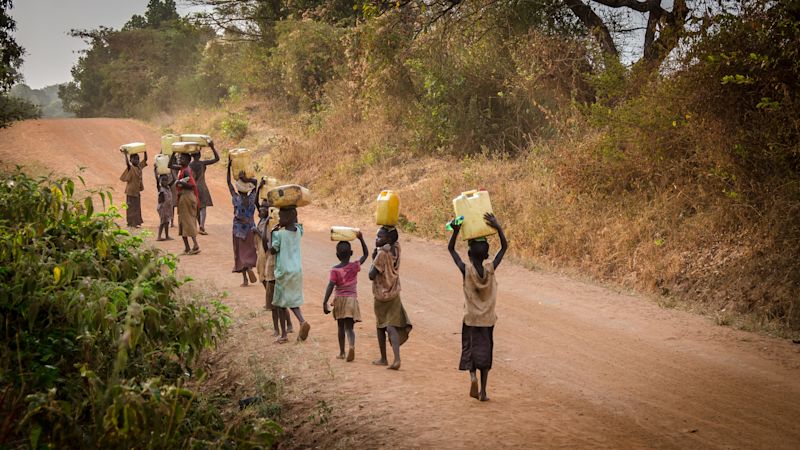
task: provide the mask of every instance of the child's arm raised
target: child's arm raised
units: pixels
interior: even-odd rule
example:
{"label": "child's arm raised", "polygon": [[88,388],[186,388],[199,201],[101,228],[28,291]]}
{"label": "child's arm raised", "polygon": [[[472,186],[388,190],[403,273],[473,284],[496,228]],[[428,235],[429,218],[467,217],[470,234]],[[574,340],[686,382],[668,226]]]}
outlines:
{"label": "child's arm raised", "polygon": [[365,263],[368,258],[369,253],[367,245],[364,240],[363,237],[362,233],[360,231],[357,233],[357,237],[361,243],[363,255],[359,260],[359,264],[362,265]]}
{"label": "child's arm raised", "polygon": [[235,196],[236,192],[233,186],[231,179],[231,159],[229,155],[228,162],[226,173],[226,177],[227,183],[229,190],[231,196]]}
{"label": "child's arm raised", "polygon": [[484,215],[484,219],[488,225],[496,229],[497,230],[501,245],[501,248],[496,255],[493,264],[495,270],[501,263],[508,246],[508,243],[501,226],[494,215],[495,214],[487,213]]}
{"label": "child's arm raised", "polygon": [[333,292],[335,285],[333,281],[329,281],[329,283],[326,289],[326,290],[323,302],[323,312],[328,315],[331,311],[328,306],[328,301],[330,297]]}
{"label": "child's arm raised", "polygon": [[220,157],[218,152],[215,147],[213,140],[209,140],[208,144],[211,149],[213,153],[213,158],[209,160],[205,160],[201,161],[205,166],[207,166],[215,163],[219,161]]}
{"label": "child's arm raised", "polygon": [[452,223],[453,233],[448,244],[448,250],[452,258],[462,274],[465,275],[465,266],[463,262],[455,248],[457,240],[457,237],[460,231],[460,225]]}

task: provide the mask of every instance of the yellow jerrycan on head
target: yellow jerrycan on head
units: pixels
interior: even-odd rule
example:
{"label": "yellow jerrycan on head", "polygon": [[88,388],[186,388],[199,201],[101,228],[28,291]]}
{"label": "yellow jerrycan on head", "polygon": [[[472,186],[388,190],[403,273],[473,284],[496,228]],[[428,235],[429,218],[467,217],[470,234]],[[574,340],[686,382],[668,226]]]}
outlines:
{"label": "yellow jerrycan on head", "polygon": [[155,162],[156,174],[161,175],[170,174],[171,172],[169,165],[170,156],[165,154],[156,154],[155,157]]}
{"label": "yellow jerrycan on head", "polygon": [[397,226],[399,219],[400,202],[399,197],[396,193],[390,190],[384,190],[377,196],[376,221],[377,225],[394,227]]}
{"label": "yellow jerrycan on head", "polygon": [[454,210],[456,217],[463,216],[464,218],[461,228],[460,233],[463,240],[469,240],[488,236],[496,233],[496,230],[487,224],[484,219],[485,213],[492,213],[492,208],[489,193],[484,190],[473,190],[464,192],[453,200]]}
{"label": "yellow jerrycan on head", "polygon": [[264,183],[264,186],[259,193],[259,199],[263,201],[267,199],[267,195],[269,191],[273,188],[278,186],[278,183],[276,179],[272,177],[262,176],[260,181]]}
{"label": "yellow jerrycan on head", "polygon": [[141,153],[146,151],[146,147],[144,143],[138,142],[133,143],[125,144],[120,147],[120,151],[125,154],[130,155]]}
{"label": "yellow jerrycan on head", "polygon": [[171,145],[172,152],[182,154],[191,154],[196,153],[201,151],[201,147],[197,144],[192,142],[176,142]]}
{"label": "yellow jerrycan on head", "polygon": [[179,137],[181,142],[193,142],[198,144],[203,147],[208,146],[211,139],[210,135],[196,134],[181,134]]}
{"label": "yellow jerrycan on head", "polygon": [[311,203],[311,192],[306,188],[299,185],[285,185],[270,189],[267,194],[267,200],[270,206],[278,208],[291,207],[302,207]]}
{"label": "yellow jerrycan on head", "polygon": [[352,241],[356,239],[360,229],[351,227],[341,226],[331,226],[331,241]]}
{"label": "yellow jerrycan on head", "polygon": [[238,179],[239,173],[243,171],[248,178],[255,178],[255,173],[252,162],[252,153],[249,149],[243,148],[229,150],[229,154],[231,161],[231,174],[233,179]]}
{"label": "yellow jerrycan on head", "polygon": [[180,142],[180,136],[173,134],[166,134],[161,137],[161,153],[167,155],[171,156],[173,152],[172,144],[177,143],[175,142]]}

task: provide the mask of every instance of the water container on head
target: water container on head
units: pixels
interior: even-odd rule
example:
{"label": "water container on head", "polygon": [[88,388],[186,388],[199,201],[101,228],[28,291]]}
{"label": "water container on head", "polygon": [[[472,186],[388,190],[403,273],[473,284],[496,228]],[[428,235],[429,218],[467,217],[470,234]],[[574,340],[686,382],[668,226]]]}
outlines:
{"label": "water container on head", "polygon": [[356,239],[360,229],[351,227],[341,226],[331,226],[331,241],[352,241]]}
{"label": "water container on head", "polygon": [[484,218],[485,213],[492,213],[492,208],[489,193],[484,190],[472,190],[464,192],[453,200],[455,215],[464,217],[460,232],[462,239],[467,240],[485,237],[496,233],[496,230],[487,224]]}
{"label": "water container on head", "polygon": [[174,134],[166,134],[161,137],[161,153],[171,156],[173,152],[172,145],[173,143],[181,141],[179,136]]}
{"label": "water container on head", "polygon": [[155,163],[156,173],[159,175],[169,174],[171,173],[169,165],[170,156],[165,154],[156,154],[155,157]]}
{"label": "water container on head", "polygon": [[266,200],[268,191],[273,188],[278,186],[278,182],[275,178],[271,177],[263,176],[260,181],[264,183],[264,186],[259,194],[259,200]]}
{"label": "water container on head", "polygon": [[238,179],[239,172],[243,171],[248,178],[255,178],[255,171],[252,162],[252,153],[249,149],[243,148],[229,150],[229,154],[231,161],[231,174],[233,179]]}
{"label": "water container on head", "polygon": [[377,225],[386,226],[397,226],[399,219],[399,211],[400,203],[399,196],[391,190],[384,190],[379,195],[377,199],[376,218]]}
{"label": "water container on head", "polygon": [[201,151],[201,147],[197,143],[191,142],[174,142],[171,146],[173,153],[186,154],[190,154],[197,153]]}
{"label": "water container on head", "polygon": [[270,189],[267,194],[267,200],[271,207],[281,208],[288,207],[300,207],[305,206],[311,203],[311,195],[308,189],[299,185],[285,185]]}
{"label": "water container on head", "polygon": [[120,151],[129,155],[141,153],[146,151],[146,147],[144,143],[138,142],[133,143],[125,144],[120,147]]}
{"label": "water container on head", "polygon": [[199,134],[180,134],[180,141],[185,142],[193,142],[198,144],[202,147],[206,147],[212,139],[209,135]]}

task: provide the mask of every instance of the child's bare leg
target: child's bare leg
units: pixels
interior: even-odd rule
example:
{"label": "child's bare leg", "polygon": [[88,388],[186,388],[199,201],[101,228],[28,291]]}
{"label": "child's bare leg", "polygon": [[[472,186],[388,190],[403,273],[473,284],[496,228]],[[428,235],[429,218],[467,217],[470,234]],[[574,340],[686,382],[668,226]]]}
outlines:
{"label": "child's bare leg", "polygon": [[242,282],[241,287],[247,287],[248,285],[248,279],[247,274],[246,272],[242,272],[243,280],[243,284]]}
{"label": "child's bare leg", "polygon": [[199,250],[199,246],[197,240],[195,236],[192,237],[193,245],[192,250]]}
{"label": "child's bare leg", "polygon": [[169,223],[167,222],[162,225],[164,230],[165,236],[165,240],[172,240],[169,235]]}
{"label": "child's bare leg", "polygon": [[157,239],[155,240],[159,241],[163,241],[164,239],[162,238],[163,224],[160,224],[159,226]]}
{"label": "child's bare leg", "polygon": [[488,401],[489,399],[487,395],[487,391],[488,375],[489,369],[481,369],[480,372],[481,383],[480,396],[479,401]]}
{"label": "child's bare leg", "polygon": [[345,322],[346,318],[337,320],[338,330],[338,338],[340,353],[337,357],[337,359],[345,359]]}
{"label": "child's bare leg", "polygon": [[286,317],[288,317],[288,311],[284,308],[280,308],[276,307],[278,314],[278,319],[280,330],[280,337],[275,342],[282,343],[287,342]]}
{"label": "child's bare leg", "polygon": [[286,321],[287,331],[288,333],[292,333],[294,332],[292,323],[291,318],[291,317],[288,313],[286,316]]}
{"label": "child's bare leg", "polygon": [[[273,307],[272,312],[271,310],[274,331],[273,333],[273,337],[277,337],[280,336],[280,327],[279,323],[280,313],[280,309],[276,307]],[[282,327],[285,328],[285,322]]]}
{"label": "child's bare leg", "polygon": [[345,332],[347,335],[350,344],[349,349],[346,360],[349,362],[353,362],[355,355],[355,349],[354,351],[355,344],[354,319],[350,318],[344,319],[345,327]]}
{"label": "child's bare leg", "polygon": [[184,236],[182,236],[182,239],[184,243],[185,249],[185,253],[187,253],[191,250],[189,245],[188,238]]}
{"label": "child's bare leg", "polygon": [[470,396],[476,399],[479,399],[479,387],[475,369],[469,371],[471,384],[470,389]]}
{"label": "child's bare leg", "polygon": [[391,326],[387,326],[386,329],[389,335],[390,341],[392,347],[394,360],[392,364],[388,367],[389,369],[398,370],[401,364],[400,354],[400,350],[399,335],[395,327]]}
{"label": "child's bare leg", "polygon": [[380,359],[371,362],[376,365],[380,365],[384,366],[388,365],[388,362],[386,352],[386,328],[378,328],[377,333],[380,355]]}

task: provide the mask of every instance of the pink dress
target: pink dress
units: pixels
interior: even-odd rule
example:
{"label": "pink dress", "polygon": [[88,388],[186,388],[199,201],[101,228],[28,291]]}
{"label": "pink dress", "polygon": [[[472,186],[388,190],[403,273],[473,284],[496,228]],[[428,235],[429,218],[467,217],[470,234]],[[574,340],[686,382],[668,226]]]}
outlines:
{"label": "pink dress", "polygon": [[333,315],[336,320],[351,318],[356,322],[361,322],[361,317],[357,297],[357,279],[361,266],[359,262],[355,260],[342,267],[335,267],[331,269],[330,276],[330,281],[334,283],[335,287],[335,296],[333,302]]}

